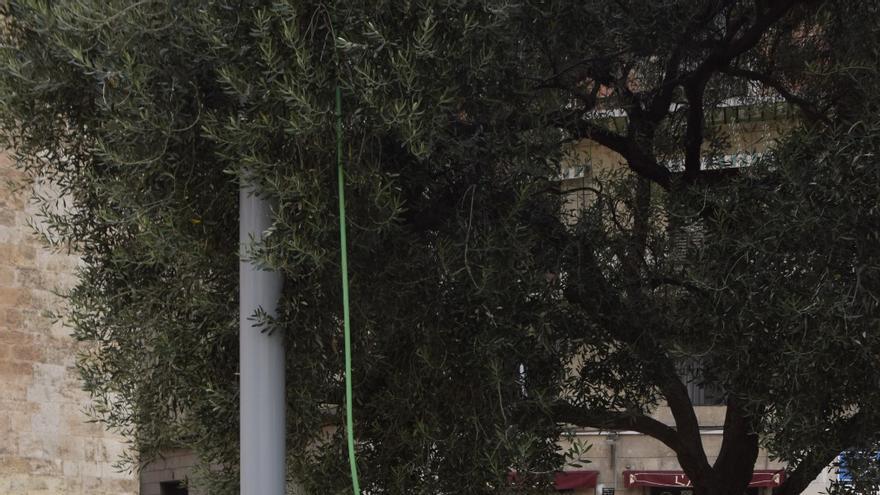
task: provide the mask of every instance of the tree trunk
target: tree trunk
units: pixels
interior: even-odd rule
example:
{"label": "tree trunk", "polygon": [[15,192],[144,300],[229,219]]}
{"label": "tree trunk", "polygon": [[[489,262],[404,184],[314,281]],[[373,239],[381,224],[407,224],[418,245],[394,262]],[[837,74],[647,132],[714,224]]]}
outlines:
{"label": "tree trunk", "polygon": [[722,445],[716,461],[708,473],[695,473],[699,478],[695,477],[688,473],[694,483],[694,488],[695,495],[743,495],[748,487],[751,480],[759,448],[757,435],[753,430],[750,419],[743,409],[738,399],[729,397],[727,404]]}
{"label": "tree trunk", "polygon": [[744,495],[751,479],[754,464],[747,468],[741,466],[734,471],[720,471],[714,468],[704,478],[699,481],[693,479],[694,495]]}
{"label": "tree trunk", "polygon": [[748,483],[744,486],[740,488],[727,485],[724,485],[723,480],[720,480],[711,487],[700,487],[694,486],[694,495],[744,495],[746,491]]}

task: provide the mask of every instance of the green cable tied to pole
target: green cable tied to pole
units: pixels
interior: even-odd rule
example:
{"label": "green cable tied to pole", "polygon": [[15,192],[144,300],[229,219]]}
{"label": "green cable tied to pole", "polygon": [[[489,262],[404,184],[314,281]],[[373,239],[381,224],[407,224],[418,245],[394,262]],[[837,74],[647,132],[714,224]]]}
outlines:
{"label": "green cable tied to pole", "polygon": [[346,422],[348,454],[354,495],[360,495],[360,491],[355,452],[354,440],[353,407],[352,367],[350,322],[349,307],[349,289],[348,276],[344,186],[344,176],[342,154],[342,127],[341,90],[337,84],[335,96],[336,100],[337,165],[340,233],[341,268],[344,330],[345,374],[346,398]]}

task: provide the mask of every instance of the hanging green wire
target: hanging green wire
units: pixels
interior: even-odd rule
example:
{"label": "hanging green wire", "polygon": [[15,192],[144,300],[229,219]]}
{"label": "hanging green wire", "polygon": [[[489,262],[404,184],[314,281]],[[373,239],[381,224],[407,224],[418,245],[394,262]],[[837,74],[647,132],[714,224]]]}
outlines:
{"label": "hanging green wire", "polygon": [[360,491],[355,452],[354,440],[353,407],[352,367],[350,322],[349,307],[349,291],[347,257],[346,222],[345,215],[344,176],[342,154],[342,128],[341,91],[338,85],[336,91],[336,123],[337,145],[337,163],[340,233],[341,268],[344,330],[345,375],[346,397],[346,423],[348,454],[354,495],[360,495]]}

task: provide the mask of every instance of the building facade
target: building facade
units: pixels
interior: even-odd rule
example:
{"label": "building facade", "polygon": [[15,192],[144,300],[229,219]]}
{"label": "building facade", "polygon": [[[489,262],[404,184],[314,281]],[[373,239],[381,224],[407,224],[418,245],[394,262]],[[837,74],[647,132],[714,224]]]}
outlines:
{"label": "building facade", "polygon": [[63,495],[130,495],[138,492],[136,473],[118,471],[114,465],[126,447],[121,438],[105,431],[100,424],[88,422],[89,397],[81,388],[75,364],[78,346],[65,327],[49,318],[45,312],[57,310],[63,302],[54,293],[72,285],[77,258],[63,253],[53,253],[43,248],[29,224],[34,218],[34,212],[29,206],[30,191],[21,187],[23,176],[13,167],[9,158],[0,154],[0,494]]}
{"label": "building facade", "polygon": [[205,495],[204,490],[198,490],[197,483],[193,483],[193,472],[198,461],[194,453],[186,449],[178,449],[164,452],[162,457],[151,462],[142,468],[139,481],[140,495]]}

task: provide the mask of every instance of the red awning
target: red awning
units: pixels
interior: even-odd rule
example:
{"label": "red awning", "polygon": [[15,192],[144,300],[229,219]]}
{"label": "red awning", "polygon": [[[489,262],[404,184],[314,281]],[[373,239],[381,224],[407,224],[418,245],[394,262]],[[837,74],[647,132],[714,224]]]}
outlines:
{"label": "red awning", "polygon": [[565,471],[554,473],[554,485],[556,490],[567,490],[583,488],[591,488],[596,487],[597,483],[598,471],[593,471],[580,470],[576,471]]}
{"label": "red awning", "polygon": [[[628,488],[633,487],[653,486],[666,487],[688,487],[692,486],[690,479],[681,471],[624,471],[624,487]],[[755,470],[748,487],[776,487],[781,485],[785,478],[785,474],[784,470]]]}
{"label": "red awning", "polygon": [[[563,471],[554,473],[554,488],[557,490],[568,490],[584,488],[591,488],[596,487],[598,475],[598,471],[576,470],[571,471]],[[507,475],[511,481],[515,482],[519,479],[521,479],[519,474],[515,472],[511,472]]]}

